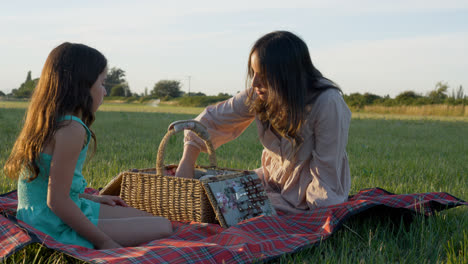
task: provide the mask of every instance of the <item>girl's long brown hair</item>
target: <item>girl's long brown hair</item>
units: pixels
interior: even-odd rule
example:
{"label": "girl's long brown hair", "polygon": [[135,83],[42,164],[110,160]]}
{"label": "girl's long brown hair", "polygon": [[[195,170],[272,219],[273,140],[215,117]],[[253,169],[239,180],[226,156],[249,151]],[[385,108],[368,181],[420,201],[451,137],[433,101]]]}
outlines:
{"label": "girl's long brown hair", "polygon": [[268,97],[266,101],[260,100],[256,95],[254,89],[251,89],[247,101],[251,111],[255,112],[260,120],[264,122],[269,122],[273,127],[277,131],[284,137],[292,141],[293,145],[295,146],[301,143],[302,139],[299,134],[305,119],[306,111],[306,105],[311,103],[317,98],[320,93],[329,88],[340,89],[336,86],[332,85],[320,85],[319,80],[325,77],[316,69],[312,63],[306,43],[297,36],[290,32],[286,31],[276,31],[267,34],[256,41],[249,54],[247,80],[246,84],[249,89],[254,75],[251,63],[251,57],[255,53],[258,59],[262,74],[265,78],[263,83],[268,90]]}
{"label": "girl's long brown hair", "polygon": [[[50,142],[60,125],[57,121],[58,117],[71,113],[81,113],[81,120],[89,127],[94,121],[95,117],[92,110],[93,100],[89,90],[107,66],[107,60],[100,52],[95,49],[82,44],[63,43],[51,51],[45,63],[38,83],[33,93],[24,121],[24,125],[14,145],[11,153],[4,167],[5,172],[10,178],[17,179],[24,168],[31,172],[30,180],[36,179],[40,171],[36,162],[46,143]],[[94,133],[91,131],[94,142],[94,149],[96,149],[96,139]]]}

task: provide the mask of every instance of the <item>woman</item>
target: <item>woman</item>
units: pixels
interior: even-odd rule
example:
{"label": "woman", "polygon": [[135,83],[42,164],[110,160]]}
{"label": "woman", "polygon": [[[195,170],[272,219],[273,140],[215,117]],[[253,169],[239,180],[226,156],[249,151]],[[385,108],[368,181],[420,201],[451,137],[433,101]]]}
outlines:
{"label": "woman", "polygon": [[[215,148],[238,137],[249,125],[252,121],[256,120],[259,138],[264,147],[261,161],[262,167],[256,170],[275,209],[286,212],[297,213],[314,208],[341,203],[347,200],[350,187],[350,174],[346,149],[351,113],[341,95],[341,91],[334,83],[327,79],[313,66],[306,43],[294,34],[283,30],[269,33],[257,40],[250,52],[248,64],[248,75],[247,84],[251,84],[247,89],[228,100],[213,106],[209,106],[196,118],[207,127]],[[193,177],[195,163],[200,151],[205,151],[203,143],[191,132],[186,132],[184,152],[176,175],[182,177]]]}

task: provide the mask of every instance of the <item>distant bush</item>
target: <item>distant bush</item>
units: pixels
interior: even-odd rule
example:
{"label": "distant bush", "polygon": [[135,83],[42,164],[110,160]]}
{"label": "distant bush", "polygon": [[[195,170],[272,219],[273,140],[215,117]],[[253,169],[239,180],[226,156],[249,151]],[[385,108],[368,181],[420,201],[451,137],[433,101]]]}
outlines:
{"label": "distant bush", "polygon": [[187,96],[176,99],[177,104],[181,106],[201,107],[205,107],[228,99],[232,97],[233,96],[227,95],[219,95],[217,96]]}
{"label": "distant bush", "polygon": [[181,85],[180,81],[176,80],[159,80],[154,86],[153,90],[151,91],[151,95],[155,96],[156,97],[163,101],[165,101],[182,96]]}
{"label": "distant bush", "polygon": [[361,109],[362,108],[366,105],[370,105],[374,103],[375,101],[380,100],[383,98],[379,96],[374,94],[368,93],[366,93],[362,95],[359,93],[353,93],[349,95],[344,95],[344,98],[347,103],[350,107],[355,108]]}
{"label": "distant bush", "polygon": [[104,99],[105,102],[124,103],[148,103],[154,100],[159,100],[165,104],[175,105],[179,106],[196,107],[205,107],[216,103],[222,101],[229,99],[232,96],[225,94],[224,95],[212,96],[187,96],[176,98],[164,98],[167,100],[164,100],[153,95],[145,96],[133,96],[129,97],[119,96],[106,96]]}
{"label": "distant bush", "polygon": [[132,96],[128,97],[122,96],[106,96],[105,98],[104,96],[104,101],[107,102],[122,102],[129,103],[140,102],[140,99],[143,97],[137,96]]}
{"label": "distant bush", "polygon": [[125,83],[123,84],[118,84],[112,87],[111,89],[110,96],[113,97],[118,96],[122,97],[126,96],[126,88],[128,87]]}
{"label": "distant bush", "polygon": [[386,107],[409,106],[441,105],[468,105],[468,98],[465,94],[462,86],[459,86],[457,90],[453,90],[450,96],[448,91],[449,87],[447,83],[439,82],[436,85],[434,90],[428,92],[426,96],[417,93],[413,91],[405,91],[399,94],[394,98],[392,98],[388,95],[381,97],[377,95],[366,93],[362,94],[358,93],[352,93],[348,95],[344,94],[343,98],[351,109],[356,111],[363,110],[368,106],[382,106]]}

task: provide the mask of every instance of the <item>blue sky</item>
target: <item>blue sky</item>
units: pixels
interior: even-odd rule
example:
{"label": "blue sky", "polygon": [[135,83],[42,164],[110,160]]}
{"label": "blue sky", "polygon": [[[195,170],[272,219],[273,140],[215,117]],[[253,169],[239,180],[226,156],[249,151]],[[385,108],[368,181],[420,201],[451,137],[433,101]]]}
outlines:
{"label": "blue sky", "polygon": [[119,67],[125,71],[131,90],[140,93],[146,89],[151,90],[155,83],[162,79],[180,80],[186,93],[189,87],[189,75],[191,91],[213,95],[223,92],[233,94],[245,88],[246,65],[250,48],[259,37],[274,30],[289,30],[303,38],[308,45],[313,62],[322,73],[340,85],[344,93],[349,94],[355,92],[394,96],[404,91],[411,90],[424,94],[433,89],[438,81],[447,82],[452,90],[462,85],[468,95],[468,1],[452,0],[439,1],[431,0],[373,0],[239,1],[93,1],[10,1],[3,3],[0,12],[0,91],[7,92],[24,82],[28,70],[32,71],[33,78],[38,77],[47,56],[51,49],[65,41],[83,43],[98,49],[108,58],[110,67]]}

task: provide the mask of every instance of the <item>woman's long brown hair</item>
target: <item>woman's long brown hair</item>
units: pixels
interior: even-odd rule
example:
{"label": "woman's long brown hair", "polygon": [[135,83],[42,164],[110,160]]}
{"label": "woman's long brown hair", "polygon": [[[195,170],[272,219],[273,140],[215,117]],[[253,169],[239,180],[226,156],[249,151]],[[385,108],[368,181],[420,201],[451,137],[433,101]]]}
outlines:
{"label": "woman's long brown hair", "polygon": [[260,100],[256,95],[254,89],[251,89],[247,101],[251,111],[255,112],[260,120],[264,122],[269,122],[280,135],[292,141],[294,147],[303,141],[299,134],[305,119],[306,111],[306,105],[311,103],[317,98],[320,93],[329,88],[340,89],[336,86],[330,85],[321,86],[319,80],[325,77],[316,69],[312,63],[306,43],[297,36],[290,32],[286,31],[276,31],[267,34],[256,41],[251,50],[249,55],[247,79],[246,84],[249,89],[254,75],[251,63],[251,57],[255,53],[259,62],[261,73],[265,76],[264,83],[268,90],[268,97],[266,101]]}
{"label": "woman's long brown hair", "polygon": [[[35,179],[40,171],[36,161],[45,144],[52,140],[55,133],[63,123],[57,121],[59,117],[71,113],[81,113],[81,120],[89,127],[94,121],[95,117],[92,110],[93,100],[89,90],[107,66],[107,60],[100,52],[95,49],[82,44],[63,43],[51,51],[45,63],[38,83],[33,93],[24,121],[24,125],[14,145],[11,153],[4,167],[5,172],[10,178],[17,179],[24,168],[31,172],[29,180]],[[91,131],[94,142],[94,149],[96,149],[96,139],[94,133]]]}

